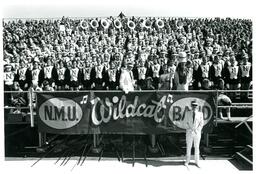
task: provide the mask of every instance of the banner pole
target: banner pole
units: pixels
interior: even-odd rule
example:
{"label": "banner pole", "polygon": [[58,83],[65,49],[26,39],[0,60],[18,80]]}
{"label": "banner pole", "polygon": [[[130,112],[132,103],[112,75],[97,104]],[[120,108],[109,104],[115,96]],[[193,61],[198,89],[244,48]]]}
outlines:
{"label": "banner pole", "polygon": [[33,106],[32,93],[33,93],[32,88],[29,90],[29,96],[30,110],[30,123],[31,127],[34,127],[34,119],[33,110]]}

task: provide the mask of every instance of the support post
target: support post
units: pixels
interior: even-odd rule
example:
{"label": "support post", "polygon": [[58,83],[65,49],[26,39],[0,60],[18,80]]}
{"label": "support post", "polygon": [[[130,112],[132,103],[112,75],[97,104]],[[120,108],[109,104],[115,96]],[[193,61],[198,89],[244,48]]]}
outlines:
{"label": "support post", "polygon": [[33,102],[32,97],[33,93],[32,95],[33,92],[31,88],[29,91],[29,101],[30,115],[30,123],[31,127],[34,127],[34,122],[33,107]]}

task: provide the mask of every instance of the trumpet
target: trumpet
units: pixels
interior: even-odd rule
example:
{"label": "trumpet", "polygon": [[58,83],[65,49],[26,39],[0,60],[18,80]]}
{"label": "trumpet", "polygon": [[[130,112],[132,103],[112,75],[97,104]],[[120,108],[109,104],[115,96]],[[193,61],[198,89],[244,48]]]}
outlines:
{"label": "trumpet", "polygon": [[110,25],[108,21],[104,19],[101,20],[101,25],[104,29],[108,29],[109,25]]}
{"label": "trumpet", "polygon": [[120,29],[122,26],[121,22],[117,19],[115,20],[114,21],[114,25],[116,28]]}
{"label": "trumpet", "polygon": [[94,19],[92,21],[91,19],[90,25],[93,29],[97,29],[99,26],[98,21]]}
{"label": "trumpet", "polygon": [[132,30],[136,29],[135,28],[135,23],[133,21],[129,20],[127,23],[129,29],[130,28]]}
{"label": "trumpet", "polygon": [[161,19],[157,19],[156,22],[156,27],[160,29],[164,27],[164,23]]}
{"label": "trumpet", "polygon": [[87,21],[83,20],[81,20],[80,25],[81,28],[83,29],[87,29],[89,26]]}

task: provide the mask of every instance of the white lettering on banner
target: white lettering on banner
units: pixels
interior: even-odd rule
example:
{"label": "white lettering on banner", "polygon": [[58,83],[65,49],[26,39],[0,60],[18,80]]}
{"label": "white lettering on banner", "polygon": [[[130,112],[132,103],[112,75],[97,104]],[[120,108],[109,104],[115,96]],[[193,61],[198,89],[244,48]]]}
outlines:
{"label": "white lettering on banner", "polygon": [[187,125],[185,117],[186,117],[186,112],[191,110],[191,102],[195,100],[199,103],[199,111],[203,112],[204,118],[204,125],[205,125],[209,122],[213,115],[213,111],[209,103],[206,101],[202,99],[194,97],[186,97],[188,98],[183,98],[178,100],[171,105],[169,112],[169,117],[171,121],[175,121],[179,123],[175,125],[180,128],[185,129],[187,128]]}
{"label": "white lettering on banner", "polygon": [[42,103],[44,104],[40,105],[39,112],[39,116],[42,121],[47,125],[52,128],[57,129],[65,129],[70,128],[78,124],[82,117],[82,110],[79,104],[78,104],[74,101],[67,98],[52,98]]}
{"label": "white lettering on banner", "polygon": [[[152,105],[147,105],[143,103],[138,106],[138,96],[135,96],[133,103],[129,104],[126,108],[126,101],[127,103],[126,97],[127,96],[123,95],[120,100],[117,96],[113,96],[112,103],[108,97],[105,98],[105,101],[99,98],[96,98],[91,101],[92,106],[93,105],[91,117],[92,117],[92,121],[94,125],[99,125],[103,122],[108,123],[112,117],[114,120],[121,119],[125,117],[127,118],[132,117],[141,117],[141,116],[149,118],[154,118],[155,122],[159,123],[163,121],[165,115],[159,115],[161,109],[166,109],[166,105],[165,104],[167,97],[165,96],[162,97],[159,102],[152,100],[151,99]],[[100,109],[100,113],[98,115],[96,109],[99,104]]]}

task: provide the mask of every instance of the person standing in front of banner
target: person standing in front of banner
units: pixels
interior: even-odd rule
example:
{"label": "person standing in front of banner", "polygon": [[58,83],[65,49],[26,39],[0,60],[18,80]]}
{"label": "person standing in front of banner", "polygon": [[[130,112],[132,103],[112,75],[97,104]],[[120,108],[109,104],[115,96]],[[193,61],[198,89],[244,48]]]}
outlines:
{"label": "person standing in front of banner", "polygon": [[[198,110],[198,104],[196,100],[195,100],[191,102],[191,105],[192,109],[186,113],[184,120],[187,127],[186,130],[186,160],[184,164],[187,168],[190,162],[192,145],[194,144],[195,153],[194,154],[195,159],[195,163],[198,168],[200,168],[200,163],[199,165],[200,157],[200,152],[199,147],[200,149],[201,132],[204,125],[204,119],[203,114],[202,112]],[[176,125],[180,123],[179,122],[174,121],[172,122]]]}

